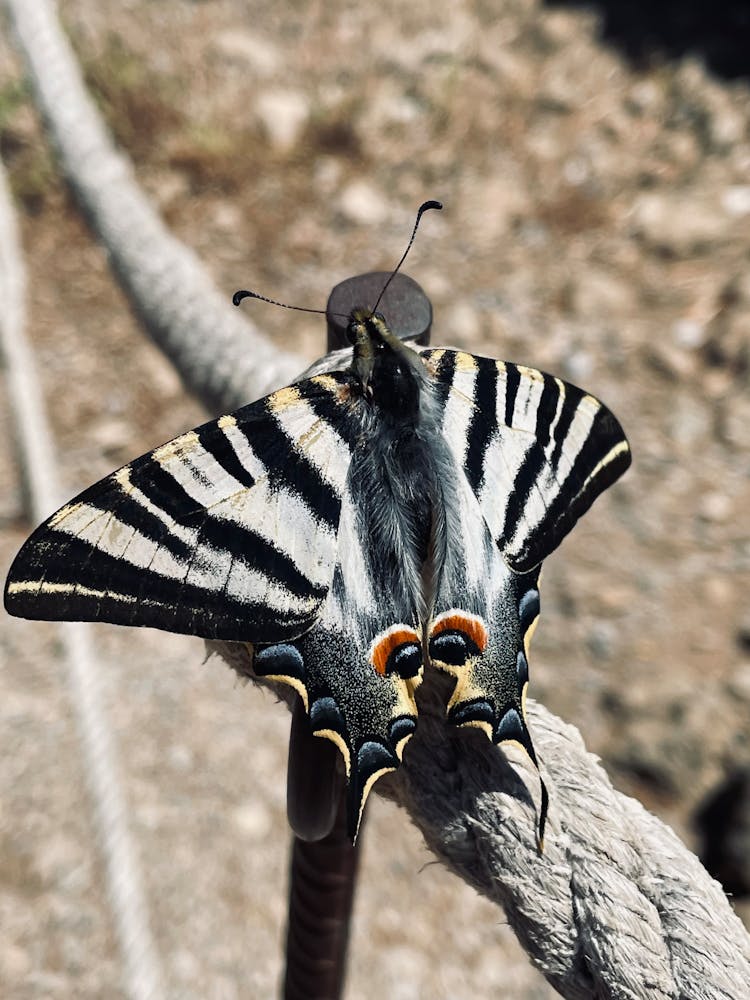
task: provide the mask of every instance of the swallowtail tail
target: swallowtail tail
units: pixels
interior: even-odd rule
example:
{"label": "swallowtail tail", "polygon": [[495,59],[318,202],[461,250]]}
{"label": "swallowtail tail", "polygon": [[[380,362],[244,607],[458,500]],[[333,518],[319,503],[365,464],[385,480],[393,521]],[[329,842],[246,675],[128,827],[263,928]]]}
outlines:
{"label": "swallowtail tail", "polygon": [[[397,768],[417,724],[416,690],[429,664],[456,678],[446,712],[451,723],[481,728],[495,744],[514,740],[537,763],[524,711],[529,641],[539,612],[539,567],[600,493],[631,463],[628,445],[618,421],[598,400],[560,379],[526,367],[452,350],[411,348],[391,333],[382,315],[362,309],[350,316],[351,365],[344,370],[315,375],[190,431],[135,460],[80,494],[34,531],[15,559],[6,584],[5,605],[10,614],[32,619],[108,621],[248,644],[256,675],[287,683],[300,692],[314,732],[333,741],[342,753],[348,778],[348,823],[354,838],[368,792],[378,777]],[[543,791],[540,839],[547,797]]]}

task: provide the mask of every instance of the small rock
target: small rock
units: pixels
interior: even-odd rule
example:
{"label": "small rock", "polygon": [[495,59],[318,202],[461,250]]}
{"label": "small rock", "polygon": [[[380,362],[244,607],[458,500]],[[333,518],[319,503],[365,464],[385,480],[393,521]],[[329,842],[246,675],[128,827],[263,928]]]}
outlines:
{"label": "small rock", "polygon": [[581,349],[576,349],[567,358],[563,359],[563,366],[566,377],[570,378],[573,382],[579,384],[585,382],[591,374],[594,367],[594,363],[591,353]]}
{"label": "small rock", "polygon": [[194,762],[194,755],[191,748],[183,744],[173,744],[170,748],[168,752],[167,758],[169,766],[176,772],[186,773],[192,769]]}
{"label": "small rock", "polygon": [[255,32],[247,32],[234,29],[230,31],[220,32],[214,40],[215,47],[222,55],[244,64],[255,72],[258,76],[267,77],[273,75],[281,66],[281,57],[275,45]]}
{"label": "small rock", "polygon": [[279,151],[287,151],[296,145],[309,117],[310,109],[308,99],[300,91],[284,90],[277,90],[261,93],[256,105],[256,112],[261,121],[272,144]]}
{"label": "small rock", "polygon": [[586,637],[586,643],[590,652],[596,659],[603,660],[607,660],[611,659],[615,649],[617,633],[615,627],[609,622],[600,621],[593,625]]}
{"label": "small rock", "polygon": [[[729,679],[727,683],[728,690],[733,697],[738,698],[750,704],[750,660],[740,665]],[[748,622],[748,636],[750,639],[750,622]],[[744,647],[744,638],[740,643]],[[750,642],[747,647],[750,648]]]}
{"label": "small rock", "polygon": [[721,197],[722,206],[727,214],[735,218],[742,218],[750,214],[750,185],[734,185],[725,189]]}
{"label": "small rock", "polygon": [[721,100],[712,107],[708,119],[707,136],[710,149],[715,152],[725,153],[744,139],[747,126],[747,117],[726,101]]}
{"label": "small rock", "polygon": [[232,811],[232,817],[235,827],[249,840],[256,842],[263,841],[269,834],[273,826],[273,819],[266,805],[258,801],[250,801]]}
{"label": "small rock", "polygon": [[115,452],[127,446],[133,437],[133,428],[127,421],[114,419],[101,421],[94,427],[92,437],[97,446],[107,453]]}
{"label": "small rock", "polygon": [[672,331],[672,337],[674,341],[679,347],[687,349],[692,349],[700,347],[704,344],[706,337],[706,330],[704,325],[696,321],[685,318],[678,320],[673,324]]}
{"label": "small rock", "polygon": [[584,315],[603,319],[616,314],[630,313],[633,309],[633,293],[630,286],[613,274],[601,269],[585,268],[571,280],[566,297],[572,311],[579,315]]}
{"label": "small rock", "polygon": [[378,224],[386,218],[388,213],[388,204],[377,189],[365,180],[359,180],[351,183],[344,188],[339,199],[339,208],[348,219],[358,225],[370,226]]}
{"label": "small rock", "polygon": [[725,214],[712,198],[674,192],[667,194],[645,193],[637,199],[632,212],[632,227],[634,232],[650,249],[679,258],[686,258],[705,251],[714,244],[724,242],[726,238],[726,221]]}
{"label": "small rock", "polygon": [[705,495],[701,500],[699,506],[699,516],[705,520],[710,522],[721,523],[726,522],[730,516],[732,511],[732,503],[731,498],[724,494],[717,491],[713,491]]}

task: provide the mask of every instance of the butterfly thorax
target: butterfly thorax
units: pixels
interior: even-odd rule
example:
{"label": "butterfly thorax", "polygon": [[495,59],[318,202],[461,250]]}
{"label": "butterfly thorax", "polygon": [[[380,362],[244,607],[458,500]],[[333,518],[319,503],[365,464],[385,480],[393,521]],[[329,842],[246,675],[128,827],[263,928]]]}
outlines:
{"label": "butterfly thorax", "polygon": [[357,409],[361,424],[360,445],[352,459],[349,481],[361,528],[371,542],[367,547],[368,571],[374,579],[383,580],[396,608],[408,610],[410,623],[423,623],[430,607],[437,576],[436,569],[444,563],[447,546],[444,513],[450,495],[453,466],[439,432],[442,411],[433,382],[421,357],[391,333],[382,317],[358,311],[353,314],[349,329],[355,346],[352,368],[362,388],[362,399]]}
{"label": "butterfly thorax", "polygon": [[421,393],[425,380],[424,366],[419,356],[391,332],[382,316],[365,310],[357,309],[352,314],[348,329],[348,335],[354,346],[352,369],[359,380],[363,393],[377,408],[379,421],[393,419],[401,427],[415,424],[419,418]]}

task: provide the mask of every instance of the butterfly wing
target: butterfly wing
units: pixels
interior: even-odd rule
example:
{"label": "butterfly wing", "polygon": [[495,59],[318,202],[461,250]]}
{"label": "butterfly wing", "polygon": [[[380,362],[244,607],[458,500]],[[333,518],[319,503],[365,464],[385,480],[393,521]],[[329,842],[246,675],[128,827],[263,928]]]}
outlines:
{"label": "butterfly wing", "polygon": [[[451,561],[440,579],[429,635],[430,662],[457,678],[447,713],[455,724],[481,727],[496,744],[508,741],[519,743],[537,764],[523,708],[528,680],[528,647],[539,612],[538,574],[541,561],[554,550],[599,494],[630,465],[630,450],[619,422],[598,400],[564,381],[532,369],[458,352],[436,350],[421,354],[435,378],[443,401],[442,434],[457,468],[460,557]],[[546,794],[544,788],[539,835],[543,833]]]}
{"label": "butterfly wing", "polygon": [[442,389],[445,402],[442,431],[454,457],[477,498],[481,513],[507,565],[516,572],[524,574],[540,564],[558,545],[600,493],[624,473],[631,461],[629,446],[619,422],[601,402],[568,382],[534,369],[454,351],[436,350],[422,353]]}
{"label": "butterfly wing", "polygon": [[79,495],[34,532],[13,562],[6,586],[5,605],[11,614],[34,619],[93,620],[157,628],[211,638],[257,642],[276,642],[302,634],[317,619],[330,587],[336,562],[336,541],[341,505],[353,444],[346,436],[347,376],[339,374],[317,377],[285,389],[179,437],[134,461]]}
{"label": "butterfly wing", "polygon": [[414,689],[421,679],[422,651],[415,616],[391,596],[368,547],[367,478],[359,475],[361,495],[351,496],[350,465],[362,435],[361,398],[351,392],[352,375],[337,373],[316,376],[191,431],[134,461],[79,495],[34,532],[12,564],[4,599],[9,613],[34,619],[93,620],[157,628],[250,645],[255,675],[292,685],[304,700],[314,733],[332,740],[342,753],[348,780],[349,832],[354,838],[369,789],[380,775],[397,767],[405,744],[415,727]]}

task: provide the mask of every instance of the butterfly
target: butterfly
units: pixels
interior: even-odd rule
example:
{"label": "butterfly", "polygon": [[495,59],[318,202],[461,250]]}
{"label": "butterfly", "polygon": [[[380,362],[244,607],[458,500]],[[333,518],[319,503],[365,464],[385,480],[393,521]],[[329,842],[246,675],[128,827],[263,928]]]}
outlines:
{"label": "butterfly", "polygon": [[[354,840],[369,791],[380,776],[397,768],[418,723],[415,693],[428,666],[446,672],[455,680],[446,708],[449,723],[480,728],[494,744],[517,743],[539,768],[525,714],[529,644],[539,613],[539,567],[593,502],[630,464],[630,449],[619,422],[597,399],[555,376],[522,366],[448,349],[413,348],[394,335],[380,312],[355,308],[347,324],[352,349],[349,367],[313,375],[177,437],[109,475],[60,509],[31,535],[12,564],[4,593],[8,613],[30,619],[105,621],[122,625],[144,626],[246,645],[254,676],[292,685],[304,703],[313,732],[337,745],[346,770],[348,830]],[[543,784],[538,836],[542,838],[548,799]]]}

